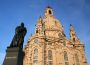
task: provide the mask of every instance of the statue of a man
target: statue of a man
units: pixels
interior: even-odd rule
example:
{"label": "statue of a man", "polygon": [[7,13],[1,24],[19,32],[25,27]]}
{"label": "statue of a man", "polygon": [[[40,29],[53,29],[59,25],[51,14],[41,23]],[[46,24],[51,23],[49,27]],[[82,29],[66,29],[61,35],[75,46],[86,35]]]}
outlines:
{"label": "statue of a man", "polygon": [[23,47],[24,38],[27,32],[26,27],[24,27],[24,23],[21,23],[21,26],[17,26],[15,30],[15,34],[10,46],[11,47]]}

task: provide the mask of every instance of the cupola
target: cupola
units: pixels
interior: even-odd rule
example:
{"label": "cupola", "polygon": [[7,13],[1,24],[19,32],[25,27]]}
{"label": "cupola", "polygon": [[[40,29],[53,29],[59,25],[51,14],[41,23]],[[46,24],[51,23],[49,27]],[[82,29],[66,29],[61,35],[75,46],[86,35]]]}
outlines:
{"label": "cupola", "polygon": [[48,16],[53,15],[53,9],[49,6],[48,6],[45,11],[45,16]]}

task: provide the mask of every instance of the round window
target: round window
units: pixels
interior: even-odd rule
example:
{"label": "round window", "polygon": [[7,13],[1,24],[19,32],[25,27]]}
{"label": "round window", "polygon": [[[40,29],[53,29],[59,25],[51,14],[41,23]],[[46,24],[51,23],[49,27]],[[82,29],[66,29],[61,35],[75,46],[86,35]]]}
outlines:
{"label": "round window", "polygon": [[39,43],[38,39],[36,39],[35,38],[34,43]]}

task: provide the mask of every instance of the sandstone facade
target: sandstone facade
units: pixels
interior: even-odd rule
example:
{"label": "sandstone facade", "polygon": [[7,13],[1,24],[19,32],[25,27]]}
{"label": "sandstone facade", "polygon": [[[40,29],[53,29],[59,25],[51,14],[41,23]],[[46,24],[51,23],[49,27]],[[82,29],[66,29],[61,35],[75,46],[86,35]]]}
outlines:
{"label": "sandstone facade", "polygon": [[25,46],[24,50],[25,54],[23,62],[23,65],[87,65],[86,56],[85,58],[85,53],[84,44],[82,44],[82,43],[77,36],[73,26],[71,24],[70,27],[70,39],[68,39],[64,33],[64,30],[62,25],[58,19],[57,20],[53,14],[53,9],[51,7],[47,7],[45,10],[44,18],[40,17],[37,23],[36,27],[35,34],[30,37],[26,45]]}

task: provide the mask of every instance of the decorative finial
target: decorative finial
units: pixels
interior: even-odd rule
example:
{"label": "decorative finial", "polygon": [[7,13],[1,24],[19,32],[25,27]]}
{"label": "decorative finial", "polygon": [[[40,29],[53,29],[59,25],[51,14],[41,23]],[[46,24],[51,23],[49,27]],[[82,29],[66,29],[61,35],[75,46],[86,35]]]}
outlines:
{"label": "decorative finial", "polygon": [[39,15],[39,19],[42,19],[41,15],[40,17]]}
{"label": "decorative finial", "polygon": [[42,17],[40,15],[38,22],[39,23],[43,22],[42,21]]}
{"label": "decorative finial", "polygon": [[32,32],[31,35],[32,37]]}
{"label": "decorative finial", "polygon": [[72,26],[72,24],[69,25]]}
{"label": "decorative finial", "polygon": [[70,24],[70,30],[74,30],[74,28],[72,24]]}
{"label": "decorative finial", "polygon": [[47,8],[51,8],[52,10],[52,7],[48,5]]}
{"label": "decorative finial", "polygon": [[40,15],[39,18],[42,18]]}

